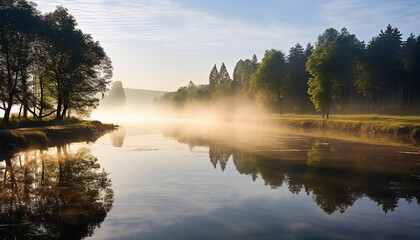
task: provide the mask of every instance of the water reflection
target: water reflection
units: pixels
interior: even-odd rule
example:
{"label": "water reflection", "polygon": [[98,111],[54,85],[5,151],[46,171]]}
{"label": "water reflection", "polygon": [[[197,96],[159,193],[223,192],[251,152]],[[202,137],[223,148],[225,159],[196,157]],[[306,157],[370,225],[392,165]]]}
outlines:
{"label": "water reflection", "polygon": [[109,135],[111,139],[112,145],[115,147],[122,147],[123,145],[126,134],[126,132],[125,128],[119,128],[118,130],[114,131],[111,133]]}
{"label": "water reflection", "polygon": [[72,152],[70,144],[44,150],[27,151],[14,156],[6,155],[0,156],[4,159],[1,163],[0,173],[2,177],[0,181],[0,235],[5,239],[25,239],[29,238],[46,239],[58,238],[63,239],[80,239],[93,234],[93,230],[102,223],[112,207],[113,201],[113,191],[111,187],[111,181],[105,171],[101,169],[97,159],[91,155],[90,150],[85,147]]}
{"label": "water reflection", "polygon": [[219,165],[221,170],[225,171],[227,163],[231,158],[238,172],[250,176],[254,182],[259,176],[263,179],[264,183],[272,188],[287,187],[290,192],[295,194],[304,193],[313,197],[314,201],[325,213],[330,214],[337,212],[343,213],[357,201],[363,197],[368,198],[382,208],[384,213],[397,210],[399,201],[415,202],[420,205],[420,156],[417,149],[386,146],[371,145],[367,144],[292,136],[281,136],[265,135],[260,137],[265,139],[264,143],[255,139],[255,135],[251,140],[241,135],[239,139],[234,136],[207,135],[196,132],[192,134],[174,129],[164,129],[165,136],[175,138],[180,142],[188,144],[190,147],[199,146],[209,147],[209,158],[214,169]]}

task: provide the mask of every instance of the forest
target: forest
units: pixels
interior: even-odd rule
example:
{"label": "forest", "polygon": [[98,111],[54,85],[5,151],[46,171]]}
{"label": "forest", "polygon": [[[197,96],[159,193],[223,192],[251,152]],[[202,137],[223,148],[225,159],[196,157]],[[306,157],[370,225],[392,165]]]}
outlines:
{"label": "forest", "polygon": [[380,30],[379,34],[366,43],[344,28],[339,31],[333,28],[329,28],[319,35],[315,44],[308,43],[305,47],[298,43],[290,49],[287,54],[280,50],[272,49],[267,49],[260,63],[255,54],[249,59],[240,59],[235,67],[231,78],[223,62],[218,70],[215,64],[209,73],[209,84],[197,85],[190,81],[187,86],[181,87],[175,92],[168,93],[159,100],[159,105],[167,105],[181,109],[193,104],[200,103],[211,105],[217,103],[222,103],[232,109],[243,103],[255,103],[264,109],[266,113],[308,113],[321,112],[324,117],[328,118],[331,110],[337,114],[350,113],[365,113],[420,114],[415,110],[420,103],[420,37],[411,33],[406,40],[402,40],[402,35],[398,29],[388,25],[385,30]]}
{"label": "forest", "polygon": [[112,73],[112,67],[111,62],[101,45],[88,34],[83,33],[78,27],[75,19],[66,8],[59,6],[52,12],[44,14],[37,10],[35,3],[24,0],[0,0],[0,109],[4,111],[3,125],[8,126],[11,116],[12,106],[19,106],[19,118],[27,118],[29,113],[39,120],[53,115],[56,121],[60,121],[71,113],[83,116],[87,114],[99,104],[98,96],[106,91],[111,81]]}

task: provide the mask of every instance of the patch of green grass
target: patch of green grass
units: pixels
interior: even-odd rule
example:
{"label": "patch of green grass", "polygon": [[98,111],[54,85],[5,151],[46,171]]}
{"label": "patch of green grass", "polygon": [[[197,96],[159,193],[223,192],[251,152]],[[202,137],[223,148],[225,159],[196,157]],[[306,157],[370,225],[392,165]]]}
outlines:
{"label": "patch of green grass", "polygon": [[30,128],[4,129],[0,131],[0,148],[7,148],[15,146],[22,147],[43,147],[52,142],[49,141],[61,141],[67,139],[76,139],[91,136],[99,132],[113,129],[117,126],[110,124],[103,124],[98,121],[80,121],[79,119],[77,123],[60,123],[60,125],[47,126]]}
{"label": "patch of green grass", "polygon": [[15,130],[0,130],[0,147],[2,148],[6,148],[16,146],[27,147],[32,146],[43,147],[47,145],[48,141],[46,134],[44,132],[35,130],[27,130],[23,131]]}
{"label": "patch of green grass", "polygon": [[331,115],[329,119],[322,119],[322,115],[287,115],[266,117],[261,121],[267,121],[270,123],[274,123],[281,126],[295,128],[307,128],[339,131],[360,133],[361,134],[370,134],[373,136],[387,136],[391,137],[404,136],[408,136],[416,139],[420,138],[420,116],[401,116],[377,115],[371,114],[373,115]]}

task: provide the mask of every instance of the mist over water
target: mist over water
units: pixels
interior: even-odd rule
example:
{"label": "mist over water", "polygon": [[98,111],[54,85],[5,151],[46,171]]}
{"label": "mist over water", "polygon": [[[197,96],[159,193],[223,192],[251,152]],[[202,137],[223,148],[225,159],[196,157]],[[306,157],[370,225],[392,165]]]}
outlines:
{"label": "mist over water", "polygon": [[[272,124],[259,121],[266,113],[248,105],[233,112],[218,108],[201,105],[190,106],[181,111],[165,108],[128,103],[112,109],[100,107],[93,111],[91,118],[122,125],[119,129],[103,136],[95,142],[73,143],[64,148],[60,147],[51,148],[43,154],[27,152],[38,157],[28,158],[34,178],[27,182],[17,155],[22,156],[27,153],[18,153],[10,162],[11,169],[6,174],[6,184],[14,181],[11,177],[12,169],[22,190],[42,180],[42,161],[50,162],[44,175],[55,182],[62,166],[63,176],[77,177],[81,170],[75,161],[58,160],[65,148],[69,154],[84,148],[87,155],[78,155],[80,159],[95,160],[95,169],[102,169],[114,196],[109,199],[106,211],[84,213],[86,218],[94,224],[89,229],[90,239],[227,239],[269,239],[286,237],[303,239],[318,238],[357,238],[361,237],[388,239],[402,238],[407,239],[414,238],[419,235],[420,197],[420,156],[418,148],[409,146],[386,146],[339,140],[316,134],[299,134]],[[69,224],[79,215],[77,205],[64,206],[71,212],[64,224]],[[48,222],[47,230],[65,237],[66,229],[55,228],[55,223]],[[7,194],[14,191],[13,185],[7,185],[2,199],[19,203]],[[55,194],[63,199],[69,195],[63,191]],[[12,213],[10,208],[0,213],[0,217]],[[36,210],[52,205],[36,206],[32,208]],[[9,232],[10,236],[22,236],[14,232]],[[24,214],[30,215],[30,209],[25,209]]]}
{"label": "mist over water", "polygon": [[232,238],[249,239],[269,239],[291,236],[295,238],[356,238],[361,235],[374,238],[391,239],[397,237],[412,238],[418,234],[417,217],[411,215],[420,211],[418,203],[419,195],[418,183],[419,161],[415,148],[388,147],[279,133],[248,128],[238,128],[236,124],[205,123],[181,121],[171,123],[131,126],[104,137],[95,144],[94,151],[104,168],[109,169],[115,192],[114,206],[101,228],[96,231],[94,239],[110,238],[133,239],[141,237],[151,239],[194,239],[199,238],[218,239]]}
{"label": "mist over water", "polygon": [[[238,126],[245,124],[251,124],[257,118],[265,116],[266,111],[257,104],[242,100],[239,96],[235,101],[235,96],[228,99],[223,98],[211,103],[189,102],[182,107],[159,103],[156,99],[149,99],[141,101],[136,101],[127,97],[127,101],[119,105],[110,106],[102,103],[97,109],[93,110],[90,119],[95,119],[104,122],[118,124],[122,126],[135,126],[142,123],[174,123],[198,124],[209,125],[227,123],[231,125],[235,124]],[[235,103],[231,105],[225,103]]]}

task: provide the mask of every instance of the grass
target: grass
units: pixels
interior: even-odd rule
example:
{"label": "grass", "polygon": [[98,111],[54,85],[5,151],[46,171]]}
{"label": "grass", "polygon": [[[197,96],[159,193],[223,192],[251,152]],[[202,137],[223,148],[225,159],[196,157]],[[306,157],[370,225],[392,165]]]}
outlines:
{"label": "grass", "polygon": [[60,125],[42,126],[46,123],[41,123],[39,127],[31,127],[11,129],[4,129],[0,130],[0,149],[5,149],[19,147],[19,148],[36,147],[44,147],[50,144],[68,141],[76,141],[76,140],[88,138],[98,133],[105,132],[103,131],[114,129],[116,126],[112,124],[103,124],[98,121],[79,121],[76,123],[72,123],[66,122],[58,124]]}
{"label": "grass", "polygon": [[331,130],[336,131],[357,133],[363,135],[367,134],[375,137],[379,136],[396,137],[405,136],[416,139],[420,139],[420,116],[401,116],[379,115],[331,115],[329,120],[324,119],[319,115],[286,115],[278,116],[278,115],[260,119],[262,121],[286,127],[295,128]]}

